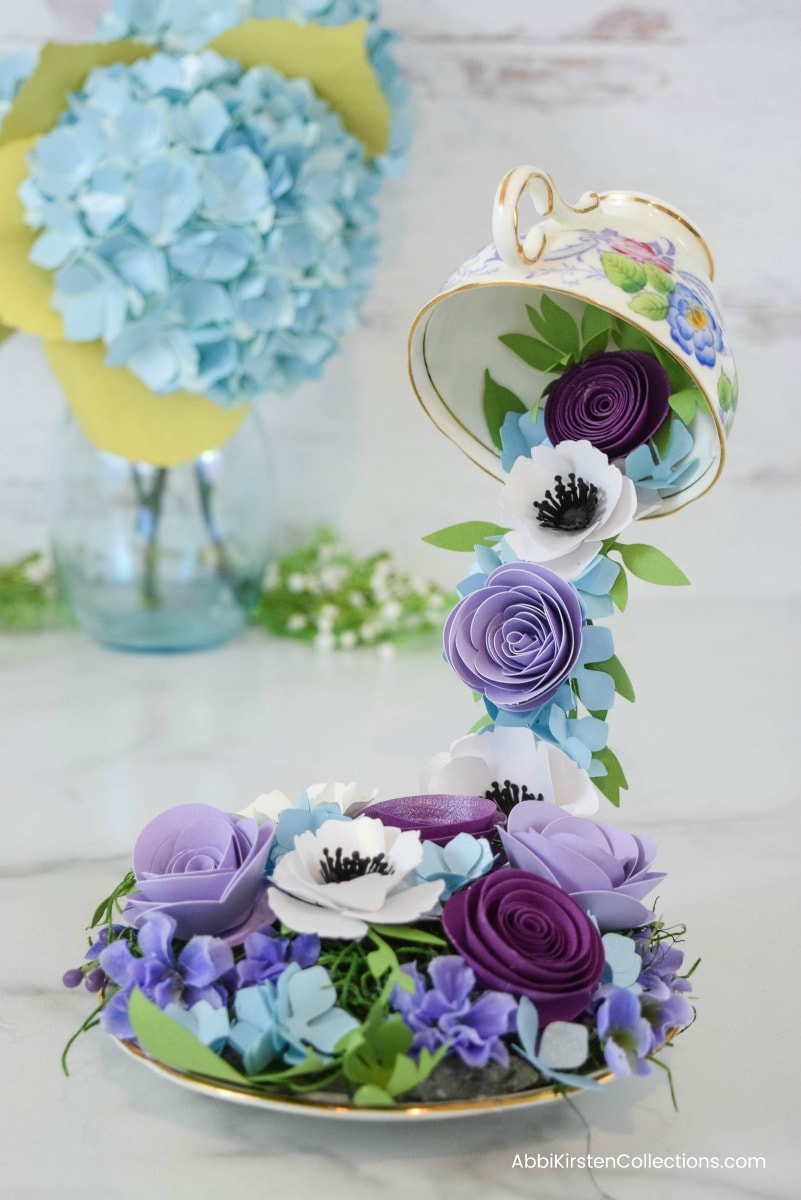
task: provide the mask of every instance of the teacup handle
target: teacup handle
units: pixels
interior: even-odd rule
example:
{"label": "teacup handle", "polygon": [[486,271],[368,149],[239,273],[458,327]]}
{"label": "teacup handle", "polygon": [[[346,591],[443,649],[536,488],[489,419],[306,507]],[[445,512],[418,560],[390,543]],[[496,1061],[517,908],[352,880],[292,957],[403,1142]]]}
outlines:
{"label": "teacup handle", "polygon": [[510,171],[501,182],[496,193],[493,211],[493,237],[505,265],[519,270],[521,266],[532,266],[539,260],[546,246],[546,235],[540,225],[534,225],[521,241],[519,230],[519,204],[524,195],[528,194],[538,215],[544,219],[549,218],[566,228],[579,224],[576,218],[597,208],[600,202],[598,193],[586,192],[574,207],[563,200],[549,174],[533,166],[523,165]]}

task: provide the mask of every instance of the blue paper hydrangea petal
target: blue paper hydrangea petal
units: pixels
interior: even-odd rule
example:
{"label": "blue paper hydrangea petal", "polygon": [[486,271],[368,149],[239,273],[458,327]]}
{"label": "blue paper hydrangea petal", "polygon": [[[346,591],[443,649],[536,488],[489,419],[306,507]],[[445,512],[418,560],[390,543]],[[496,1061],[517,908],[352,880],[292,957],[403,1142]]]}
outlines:
{"label": "blue paper hydrangea petal", "polygon": [[625,459],[625,474],[640,487],[652,489],[666,489],[681,488],[696,474],[699,464],[699,458],[688,458],[694,448],[693,435],[680,419],[674,416],[670,420],[668,445],[661,455],[652,441],[633,450]]}
{"label": "blue paper hydrangea petal", "polygon": [[222,1052],[227,1042],[230,1029],[230,1021],[226,1007],[214,1007],[207,1001],[200,1001],[187,1010],[174,1002],[165,1007],[165,1014],[180,1024],[196,1037],[200,1042],[218,1054]]}
{"label": "blue paper hydrangea petal", "polygon": [[[244,71],[236,62],[208,51],[195,55],[154,54],[150,59],[92,70],[54,131],[42,136],[30,156],[31,173],[20,189],[28,226],[40,230],[33,252],[34,261],[56,272],[52,305],[62,314],[68,340],[104,340],[109,366],[126,366],[155,392],[186,390],[208,396],[223,408],[251,401],[268,391],[286,391],[319,375],[343,332],[354,327],[370,286],[378,232],[373,202],[379,181],[365,164],[363,148],[305,80],[286,80],[265,66]],[[138,17],[157,16],[154,8],[137,5]]]}
{"label": "blue paper hydrangea petal", "polygon": [[501,466],[506,473],[510,472],[514,463],[518,457],[529,457],[532,449],[536,446],[543,444],[550,445],[545,429],[543,408],[539,408],[535,419],[529,411],[523,414],[508,412],[500,429],[502,447],[501,456]]}
{"label": "blue paper hydrangea petal", "polygon": [[463,831],[442,848],[431,841],[423,841],[423,857],[415,872],[421,882],[443,881],[445,885],[440,897],[442,903],[461,888],[484,875],[491,869],[494,858],[489,842],[483,838],[477,839]]}
{"label": "blue paper hydrangea petal", "polygon": [[546,1036],[553,1025],[547,1026],[540,1037],[539,1018],[536,1007],[528,997],[521,997],[515,1022],[520,1043],[512,1045],[514,1050],[536,1068],[545,1079],[567,1086],[592,1090],[601,1086],[598,1082],[590,1077],[557,1069],[555,1059],[559,1061],[566,1059],[565,1065],[582,1066],[587,1056],[587,1030],[585,1026],[564,1022],[552,1023],[563,1027],[557,1035]]}
{"label": "blue paper hydrangea petal", "polygon": [[637,951],[637,943],[630,937],[626,937],[618,933],[606,933],[602,938],[605,955],[605,968],[600,982],[606,984],[610,983],[618,987],[628,988],[638,991],[637,980],[642,969],[642,960]]}
{"label": "blue paper hydrangea petal", "polygon": [[395,35],[377,24],[379,6],[376,0],[112,0],[110,9],[101,16],[97,31],[99,40],[132,38],[162,46],[165,50],[182,53],[198,51],[221,32],[249,19],[285,19],[337,27],[361,19],[367,19],[366,49],[380,86],[391,108],[392,118],[388,150],[375,161],[373,168],[390,177],[402,173],[412,136],[411,93],[394,57]]}

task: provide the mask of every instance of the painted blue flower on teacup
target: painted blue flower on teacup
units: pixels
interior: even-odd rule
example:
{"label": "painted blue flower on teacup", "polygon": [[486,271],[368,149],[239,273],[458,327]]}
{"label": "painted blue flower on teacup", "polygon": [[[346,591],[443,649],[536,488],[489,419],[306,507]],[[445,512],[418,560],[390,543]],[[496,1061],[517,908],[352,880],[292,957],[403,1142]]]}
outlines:
{"label": "painted blue flower on teacup", "polygon": [[373,200],[378,180],[366,167],[363,144],[346,132],[338,115],[301,78],[288,81],[266,66],[244,71],[235,61],[209,51],[180,57],[157,54],[130,64],[93,69],[56,127],[41,137],[30,157],[30,176],[20,191],[29,225],[40,230],[30,261],[55,273],[53,305],[62,315],[66,337],[73,342],[104,340],[108,366],[125,366],[157,394],[185,391],[205,395],[225,409],[318,376],[344,331],[356,325],[359,307],[369,291],[377,230]]}
{"label": "painted blue flower on teacup", "polygon": [[110,8],[100,17],[96,37],[102,41],[130,38],[159,45],[172,52],[195,52],[222,32],[250,19],[281,19],[327,26],[339,26],[363,19],[368,21],[365,43],[370,62],[392,111],[390,139],[387,151],[375,160],[375,166],[385,175],[397,175],[404,171],[412,134],[411,93],[392,52],[397,35],[378,25],[379,6],[376,0],[112,0]]}
{"label": "painted blue flower on teacup", "polygon": [[518,1054],[536,1068],[544,1079],[566,1087],[597,1089],[601,1085],[589,1076],[574,1073],[588,1060],[588,1028],[580,1023],[554,1021],[547,1025],[540,1036],[538,1012],[535,1005],[528,997],[522,996],[519,1002],[516,1025],[520,1042],[512,1047]]}
{"label": "painted blue flower on teacup", "polygon": [[679,283],[668,297],[668,308],[666,316],[673,340],[679,344],[686,354],[695,356],[699,363],[712,367],[716,360],[716,353],[724,350],[721,328],[709,305],[704,301],[698,292],[685,283]]}

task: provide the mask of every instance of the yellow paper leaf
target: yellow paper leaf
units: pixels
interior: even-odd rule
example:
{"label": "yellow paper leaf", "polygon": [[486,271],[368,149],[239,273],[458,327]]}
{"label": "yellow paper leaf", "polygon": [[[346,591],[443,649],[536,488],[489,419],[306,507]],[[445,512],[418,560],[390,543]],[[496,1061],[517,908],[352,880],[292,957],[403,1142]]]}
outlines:
{"label": "yellow paper leaf", "polygon": [[74,44],[46,43],[42,50],[35,69],[21,87],[11,107],[4,118],[0,132],[0,145],[52,129],[66,105],[66,97],[71,92],[80,90],[87,75],[94,67],[109,65],[117,62],[130,63],[151,56],[157,48],[129,40],[102,43]]}
{"label": "yellow paper leaf", "polygon": [[367,22],[362,20],[338,27],[327,27],[314,24],[299,25],[290,21],[273,19],[250,21],[224,32],[208,44],[223,55],[235,58],[246,68],[267,64],[286,77],[308,79],[317,93],[337,111],[348,131],[364,143],[369,156],[379,155],[387,149],[390,127],[390,110],[367,55],[365,44]]}
{"label": "yellow paper leaf", "polygon": [[205,397],[185,392],[157,396],[126,368],[105,366],[103,343],[45,342],[47,357],[65,392],[73,412],[87,437],[101,449],[137,462],[166,467],[191,460],[223,443],[241,424],[249,405],[224,410]]}
{"label": "yellow paper leaf", "polygon": [[61,340],[64,336],[61,319],[49,305],[53,291],[52,273],[31,264],[27,258],[38,234],[24,226],[22,204],[17,195],[17,190],[28,174],[26,155],[38,139],[34,137],[0,147],[0,323],[26,333],[40,335],[51,340]]}

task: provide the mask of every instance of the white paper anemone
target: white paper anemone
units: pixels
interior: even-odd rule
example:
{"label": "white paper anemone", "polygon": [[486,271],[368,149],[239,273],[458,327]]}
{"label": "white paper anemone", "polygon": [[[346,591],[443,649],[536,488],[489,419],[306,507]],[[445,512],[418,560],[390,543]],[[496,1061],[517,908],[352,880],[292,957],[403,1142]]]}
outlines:
{"label": "white paper anemone", "polygon": [[501,505],[514,526],[504,539],[519,559],[543,564],[568,581],[581,574],[600,550],[603,540],[621,533],[634,519],[638,507],[635,485],[597,449],[586,440],[561,442],[554,448],[542,445],[533,448],[529,457],[517,457],[501,495]]}
{"label": "white paper anemone", "polygon": [[529,728],[497,726],[489,732],[469,735],[454,742],[449,751],[439,754],[428,765],[423,776],[423,790],[428,794],[486,795],[494,799],[507,812],[517,802],[541,797],[544,802],[555,805],[574,816],[590,816],[598,810],[599,795],[588,774],[558,747],[541,740]]}
{"label": "white paper anemone", "polygon": [[346,815],[354,818],[378,798],[378,788],[366,794],[355,781],[347,784],[341,782],[330,781],[310,785],[298,800],[293,800],[277,789],[259,796],[237,815],[254,818],[260,826],[267,820],[278,820],[281,813],[287,810],[307,806],[311,810],[327,806],[336,806]]}
{"label": "white paper anemone", "polygon": [[362,817],[353,821],[329,820],[315,832],[308,831],[296,837],[294,848],[280,859],[271,878],[270,904],[278,919],[293,931],[337,938],[354,939],[364,937],[370,924],[404,924],[415,921],[433,908],[444,886],[442,879],[416,885],[415,870],[422,860],[423,850],[418,830],[402,832],[373,818]]}

